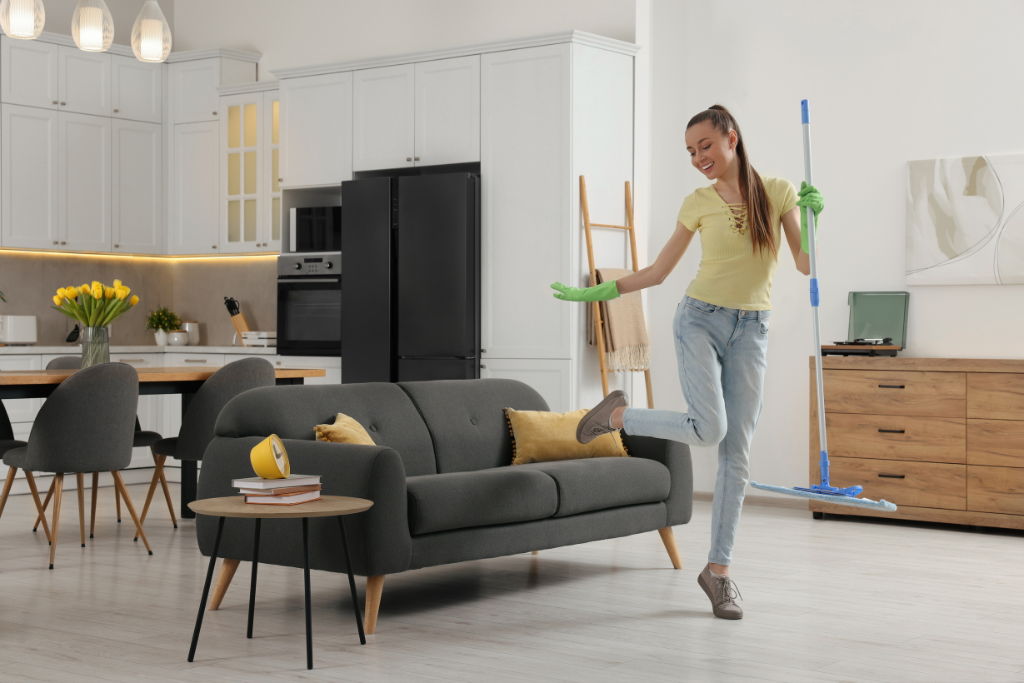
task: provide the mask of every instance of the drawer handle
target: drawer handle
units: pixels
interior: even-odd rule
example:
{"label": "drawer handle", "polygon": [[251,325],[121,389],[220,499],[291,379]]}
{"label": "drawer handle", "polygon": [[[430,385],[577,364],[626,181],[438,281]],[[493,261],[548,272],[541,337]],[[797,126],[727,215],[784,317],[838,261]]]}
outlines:
{"label": "drawer handle", "polygon": [[895,430],[883,429],[879,428],[878,431],[880,433],[885,433],[904,434],[905,430],[901,429],[899,430]]}
{"label": "drawer handle", "polygon": [[880,473],[876,476],[882,478],[905,479],[905,475],[888,474]]}
{"label": "drawer handle", "polygon": [[121,362],[126,363],[136,362],[140,362],[141,363],[146,361],[143,359],[121,359],[120,363]]}
{"label": "drawer handle", "polygon": [[207,359],[184,359],[184,362],[189,363],[204,363],[208,362]]}
{"label": "drawer handle", "polygon": [[880,388],[897,389],[904,389],[906,385],[885,385],[881,384],[877,386]]}

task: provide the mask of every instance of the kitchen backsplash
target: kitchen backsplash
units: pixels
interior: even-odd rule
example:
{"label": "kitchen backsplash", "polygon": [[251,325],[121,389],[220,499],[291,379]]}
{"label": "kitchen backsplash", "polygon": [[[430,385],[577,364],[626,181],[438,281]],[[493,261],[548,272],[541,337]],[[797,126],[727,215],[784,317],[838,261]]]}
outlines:
{"label": "kitchen backsplash", "polygon": [[108,284],[119,278],[140,297],[139,305],[116,320],[111,329],[111,343],[117,345],[154,344],[153,332],[145,330],[145,316],[159,306],[167,306],[184,319],[200,322],[201,345],[231,345],[234,329],[223,303],[225,295],[237,299],[252,330],[276,330],[276,256],[236,257],[201,259],[173,259],[67,254],[47,254],[0,251],[0,290],[6,295],[7,303],[0,302],[0,314],[37,316],[38,345],[61,345],[74,325],[72,321],[51,308],[53,295],[58,287],[98,280]]}

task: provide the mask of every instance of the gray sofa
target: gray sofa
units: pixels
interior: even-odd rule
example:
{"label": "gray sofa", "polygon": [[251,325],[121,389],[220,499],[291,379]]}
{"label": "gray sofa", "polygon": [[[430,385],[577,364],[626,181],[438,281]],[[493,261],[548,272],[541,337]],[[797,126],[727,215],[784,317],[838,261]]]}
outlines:
{"label": "gray sofa", "polygon": [[[323,494],[362,497],[375,502],[368,512],[345,519],[354,572],[367,577],[366,630],[373,634],[384,576],[417,568],[521,553],[659,530],[674,566],[680,565],[670,527],[690,521],[692,504],[692,473],[689,449],[684,444],[651,438],[624,436],[632,457],[577,460],[512,466],[512,441],[503,408],[548,411],[545,400],[529,386],[511,379],[256,388],[230,400],[218,418],[215,437],[204,455],[197,497],[208,498],[236,494],[230,480],[252,475],[249,449],[272,432],[284,439],[294,473],[322,475]],[[261,528],[260,563],[302,567],[301,537],[295,520],[265,521]],[[252,561],[253,520],[228,519],[218,555],[227,558],[210,608],[216,608],[239,561]],[[335,519],[310,519],[310,567],[343,573],[347,571]],[[332,422],[339,411],[362,423],[378,446],[315,442],[313,426]],[[209,556],[215,540],[216,520],[199,515],[196,531],[201,552]]]}

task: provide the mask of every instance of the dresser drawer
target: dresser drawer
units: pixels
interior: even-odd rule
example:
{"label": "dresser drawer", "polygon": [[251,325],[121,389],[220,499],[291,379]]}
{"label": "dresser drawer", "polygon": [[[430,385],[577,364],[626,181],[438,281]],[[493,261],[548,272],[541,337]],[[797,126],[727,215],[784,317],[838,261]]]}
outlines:
{"label": "dresser drawer", "polygon": [[993,420],[981,419],[967,419],[967,464],[972,465],[1024,467],[1024,421]]}
{"label": "dresser drawer", "polygon": [[967,497],[967,465],[893,461],[857,458],[831,457],[830,479],[833,486],[846,487],[859,484],[864,487],[864,497],[876,500],[883,498],[898,505],[957,510],[965,510]]}
{"label": "dresser drawer", "polygon": [[966,374],[950,372],[880,371],[847,370],[823,370],[826,413],[840,413],[942,417],[966,417]]}
{"label": "dresser drawer", "polygon": [[[827,414],[826,421],[830,456],[843,457],[962,464],[966,463],[966,420],[962,418],[908,417],[885,415],[866,415],[835,413]],[[816,448],[816,434],[812,441]]]}
{"label": "dresser drawer", "polygon": [[972,373],[967,375],[967,396],[968,400],[967,417],[974,418],[1010,420],[1024,420],[1024,374],[1002,373]]}
{"label": "dresser drawer", "polygon": [[967,481],[968,509],[972,511],[1024,515],[1024,468],[976,466],[967,466]]}

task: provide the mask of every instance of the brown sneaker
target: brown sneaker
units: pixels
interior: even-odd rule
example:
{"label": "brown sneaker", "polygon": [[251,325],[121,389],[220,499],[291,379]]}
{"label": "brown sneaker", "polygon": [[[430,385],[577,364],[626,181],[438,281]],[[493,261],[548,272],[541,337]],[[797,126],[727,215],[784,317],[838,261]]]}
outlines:
{"label": "brown sneaker", "polygon": [[628,406],[628,399],[625,393],[620,390],[613,391],[585,415],[580,421],[577,428],[577,439],[579,443],[586,444],[603,434],[615,431],[610,424],[610,417],[615,408]]}
{"label": "brown sneaker", "polygon": [[718,575],[711,572],[710,565],[706,565],[698,577],[697,581],[711,601],[714,615],[719,618],[735,620],[743,619],[743,610],[735,602],[736,597],[741,597],[735,583],[728,576]]}

